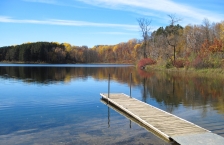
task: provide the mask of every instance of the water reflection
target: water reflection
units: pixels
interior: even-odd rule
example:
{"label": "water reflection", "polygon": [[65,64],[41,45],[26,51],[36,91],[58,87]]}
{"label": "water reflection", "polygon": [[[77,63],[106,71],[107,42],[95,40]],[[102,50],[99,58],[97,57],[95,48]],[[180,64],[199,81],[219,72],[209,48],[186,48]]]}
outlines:
{"label": "water reflection", "polygon": [[133,67],[119,67],[121,68],[113,67],[0,67],[0,77],[4,79],[12,79],[10,78],[21,80],[24,82],[31,83],[33,82],[38,83],[49,84],[61,82],[64,83],[68,83],[75,79],[79,79],[81,78],[85,80],[89,77],[93,78],[97,81],[108,80],[108,74],[111,74],[111,79],[120,83],[126,84],[130,85],[130,73],[132,73],[132,86],[141,88],[142,100],[147,103],[147,98],[154,98],[158,103],[162,103],[166,106],[168,111],[172,113],[180,104],[185,106],[194,108],[198,106],[204,106],[205,115],[206,113],[206,107],[210,106],[214,108],[219,113],[224,114],[224,80],[217,78],[209,78],[193,76],[187,74],[183,74],[163,72],[152,72],[148,73],[142,70],[137,70]]}
{"label": "water reflection", "polygon": [[101,101],[104,104],[108,106],[108,124],[110,124],[110,109],[111,107],[113,111],[114,110],[123,116],[125,116],[129,121],[129,127],[131,131],[132,127],[132,122],[133,122],[144,128],[148,131],[164,141],[165,142],[173,145],[177,145],[177,143],[173,142],[171,142],[166,139],[162,136],[147,126],[145,125],[141,122],[140,122],[136,119],[131,116],[127,113],[123,111],[122,110],[111,103],[107,104],[109,103],[105,100],[101,98],[100,102]]}
{"label": "water reflection", "polygon": [[176,74],[162,72],[158,72],[154,74],[155,75],[147,80],[146,80],[147,90],[151,97],[156,99],[157,102],[161,102],[165,104],[170,109],[169,112],[171,112],[177,107],[181,104],[185,106],[190,106],[193,108],[203,105],[206,108],[208,104],[209,105],[220,111],[217,112],[224,114],[224,89],[223,91],[224,80],[217,78],[211,78],[192,76],[185,74],[180,74],[176,73]]}
{"label": "water reflection", "polygon": [[[134,72],[135,72],[135,68],[131,67],[119,67],[121,68],[113,67],[88,67],[82,66],[84,67],[0,67],[0,77],[6,79],[12,78],[17,79],[23,80],[25,82],[33,82],[46,84],[51,83],[63,82],[66,83],[71,82],[72,79],[83,78],[81,79],[86,79],[90,76],[97,80],[106,80],[108,79],[108,75],[110,72],[112,80],[121,81],[121,83],[126,83],[127,78],[129,78],[129,73],[133,71]],[[136,72],[135,75],[136,77]]]}
{"label": "water reflection", "polygon": [[[114,89],[110,92],[120,90],[120,84],[128,86],[132,85],[132,96],[166,111],[177,115],[195,123],[207,129],[212,130],[221,135],[224,136],[224,124],[219,122],[224,122],[224,80],[217,78],[209,78],[169,72],[160,72],[158,71],[149,73],[142,70],[138,70],[134,67],[126,66],[119,67],[111,66],[108,67],[95,65],[94,67],[76,66],[69,67],[67,66],[46,66],[44,67],[33,65],[28,67],[20,66],[0,66],[0,79],[7,81],[8,80],[12,80],[21,81],[26,84],[52,85],[51,88],[59,90],[62,86],[52,86],[59,83],[66,84],[72,84],[77,80],[82,79],[82,83],[86,81],[85,87],[90,80],[93,83],[88,87],[92,90],[83,94],[83,92],[77,92],[76,96],[89,96],[89,94],[94,96],[99,95],[101,87],[96,87],[95,84],[101,85],[107,88],[108,74],[111,73],[111,82],[117,82],[117,86],[110,86]],[[72,91],[67,98],[63,96],[56,97],[58,98],[61,104],[61,100],[71,100],[71,96],[75,94]],[[46,95],[39,91],[34,100],[36,104],[39,97]],[[108,107],[108,127],[112,126],[111,125],[110,111]],[[45,98],[52,101],[55,100],[55,94],[52,94]],[[59,91],[65,91],[69,86],[65,87]],[[132,73],[132,82],[130,82],[130,73]],[[75,103],[75,99],[69,102]],[[45,92],[47,92],[49,88],[46,88]],[[7,103],[12,103],[12,101],[7,101]],[[40,101],[40,105],[44,103]],[[76,88],[80,89],[77,85]],[[35,89],[39,89],[36,86]],[[56,104],[55,102],[50,104]],[[21,100],[17,100],[17,102]]]}

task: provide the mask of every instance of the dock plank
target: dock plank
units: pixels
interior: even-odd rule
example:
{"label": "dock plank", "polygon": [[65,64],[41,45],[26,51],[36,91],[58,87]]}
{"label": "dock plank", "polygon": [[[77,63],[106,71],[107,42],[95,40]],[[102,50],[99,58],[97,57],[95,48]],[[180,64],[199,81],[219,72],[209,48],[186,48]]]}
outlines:
{"label": "dock plank", "polygon": [[[109,94],[109,98],[107,93],[103,94],[100,94],[104,100],[108,101],[123,111],[127,113],[148,127],[164,137],[168,140],[173,140],[180,144],[190,144],[194,145],[199,144],[205,144],[205,145],[212,142],[214,144],[218,144],[223,143],[224,145],[224,138],[220,136],[210,132],[210,131],[203,128],[188,121],[169,113],[150,105],[136,99],[130,97],[125,94],[121,93],[113,94]],[[198,141],[200,142],[192,141],[192,138],[200,140]],[[207,137],[207,138],[203,140],[202,137]]]}

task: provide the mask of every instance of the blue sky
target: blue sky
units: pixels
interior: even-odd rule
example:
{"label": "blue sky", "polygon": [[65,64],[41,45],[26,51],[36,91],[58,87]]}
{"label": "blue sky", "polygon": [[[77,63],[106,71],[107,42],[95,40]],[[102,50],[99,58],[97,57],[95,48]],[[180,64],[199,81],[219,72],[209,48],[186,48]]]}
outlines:
{"label": "blue sky", "polygon": [[95,45],[112,45],[127,41],[134,38],[141,39],[140,30],[136,19],[141,18],[151,19],[151,30],[155,30],[161,26],[165,26],[169,24],[169,19],[168,14],[173,15],[183,20],[179,22],[182,26],[189,24],[202,24],[203,19],[206,18],[213,22],[220,22],[224,20],[224,0],[144,0],[0,0],[0,46],[16,45],[28,42],[46,41],[53,42],[57,42],[61,43],[66,42],[78,46],[86,45],[91,48]]}

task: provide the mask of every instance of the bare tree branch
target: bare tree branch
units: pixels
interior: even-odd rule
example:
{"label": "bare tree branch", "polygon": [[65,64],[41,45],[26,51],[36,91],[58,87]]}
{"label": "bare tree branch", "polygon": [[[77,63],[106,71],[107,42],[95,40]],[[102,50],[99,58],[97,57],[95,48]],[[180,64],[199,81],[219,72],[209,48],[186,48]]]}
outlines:
{"label": "bare tree branch", "polygon": [[169,14],[168,16],[170,19],[170,24],[171,26],[176,25],[174,24],[180,21],[182,21],[182,19],[180,18],[176,18],[176,15],[174,14]]}
{"label": "bare tree branch", "polygon": [[145,18],[140,18],[138,19],[137,20],[139,24],[140,29],[141,29],[143,40],[144,46],[143,50],[143,54],[144,58],[147,58],[146,51],[148,36],[148,34],[151,28],[150,26],[151,22],[152,21]]}

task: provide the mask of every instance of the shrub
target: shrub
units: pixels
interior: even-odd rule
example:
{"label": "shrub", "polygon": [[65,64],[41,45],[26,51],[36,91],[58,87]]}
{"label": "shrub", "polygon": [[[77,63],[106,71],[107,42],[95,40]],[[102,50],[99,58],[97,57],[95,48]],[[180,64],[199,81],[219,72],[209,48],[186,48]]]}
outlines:
{"label": "shrub", "polygon": [[184,68],[185,67],[187,69],[191,66],[191,62],[189,60],[185,60]]}
{"label": "shrub", "polygon": [[138,66],[139,68],[143,68],[147,65],[151,65],[156,64],[156,61],[150,58],[143,58],[145,59],[141,59],[138,63]]}
{"label": "shrub", "polygon": [[170,61],[168,61],[165,66],[167,68],[172,68],[173,66],[172,62]]}
{"label": "shrub", "polygon": [[194,68],[199,69],[204,67],[204,63],[202,58],[199,56],[197,56],[193,62],[192,64]]}
{"label": "shrub", "polygon": [[175,60],[175,62],[169,61],[167,61],[165,67],[167,68],[171,68],[175,66],[177,68],[183,68],[185,65],[186,61],[183,59],[179,59]]}
{"label": "shrub", "polygon": [[181,59],[177,59],[179,60],[175,60],[174,66],[178,68],[183,68],[185,65],[185,60]]}
{"label": "shrub", "polygon": [[203,58],[199,56],[197,56],[193,62],[193,67],[197,69],[208,68],[213,68],[215,64],[212,63],[214,62],[210,62],[212,61],[208,59],[208,57]]}
{"label": "shrub", "polygon": [[221,68],[224,68],[224,59],[222,59],[221,62]]}

